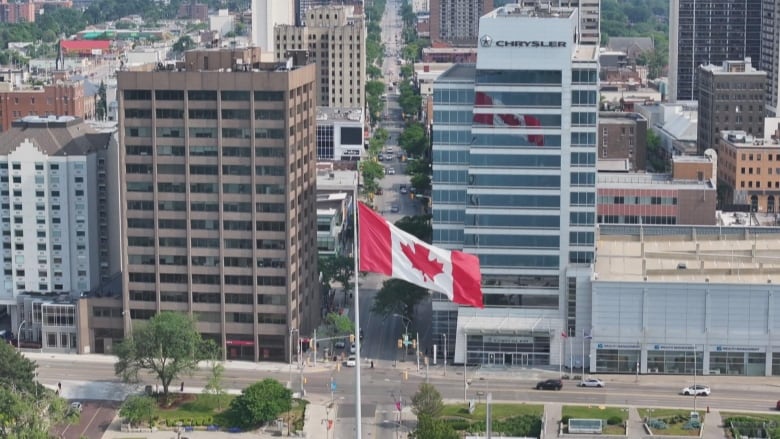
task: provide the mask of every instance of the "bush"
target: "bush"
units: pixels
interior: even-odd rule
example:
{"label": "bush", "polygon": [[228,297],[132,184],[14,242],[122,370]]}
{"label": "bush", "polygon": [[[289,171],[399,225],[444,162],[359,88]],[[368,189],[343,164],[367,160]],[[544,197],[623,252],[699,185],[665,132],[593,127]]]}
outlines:
{"label": "bush", "polygon": [[699,421],[695,420],[691,420],[687,422],[681,427],[685,430],[697,430],[701,428],[701,424]]}
{"label": "bush", "polygon": [[562,417],[561,422],[562,424],[566,424],[566,426],[571,418],[571,416],[567,415]]}
{"label": "bush", "polygon": [[668,426],[663,420],[657,419],[649,419],[647,422],[648,427],[655,430],[663,430],[668,428]]}
{"label": "bush", "polygon": [[468,420],[455,418],[448,418],[444,421],[456,431],[464,431],[468,430],[470,426],[470,422]]}
{"label": "bush", "polygon": [[618,416],[612,416],[607,419],[607,424],[610,425],[621,425],[622,423],[622,418]]}

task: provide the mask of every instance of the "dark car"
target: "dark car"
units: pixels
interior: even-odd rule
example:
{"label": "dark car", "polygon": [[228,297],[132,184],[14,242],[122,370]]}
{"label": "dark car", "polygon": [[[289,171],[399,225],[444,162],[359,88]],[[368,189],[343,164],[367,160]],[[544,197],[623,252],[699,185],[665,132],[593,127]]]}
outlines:
{"label": "dark car", "polygon": [[538,382],[535,388],[538,390],[562,390],[562,381],[559,379],[549,379],[547,380]]}

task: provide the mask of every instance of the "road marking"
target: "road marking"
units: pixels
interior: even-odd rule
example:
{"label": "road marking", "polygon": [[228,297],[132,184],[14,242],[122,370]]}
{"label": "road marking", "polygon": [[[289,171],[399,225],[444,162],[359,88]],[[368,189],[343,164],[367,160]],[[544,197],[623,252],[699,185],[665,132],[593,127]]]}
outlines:
{"label": "road marking", "polygon": [[88,423],[82,431],[80,435],[81,436],[83,436],[87,431],[91,425],[92,424],[102,408],[101,406],[100,407],[99,405],[97,409]]}

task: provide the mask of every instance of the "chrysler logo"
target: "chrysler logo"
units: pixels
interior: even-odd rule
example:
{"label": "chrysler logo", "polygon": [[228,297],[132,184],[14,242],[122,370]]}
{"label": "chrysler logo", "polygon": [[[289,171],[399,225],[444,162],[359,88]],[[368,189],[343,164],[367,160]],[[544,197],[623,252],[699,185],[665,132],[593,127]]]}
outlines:
{"label": "chrysler logo", "polygon": [[485,35],[480,38],[480,43],[481,47],[491,47],[493,41],[491,37],[487,35]]}

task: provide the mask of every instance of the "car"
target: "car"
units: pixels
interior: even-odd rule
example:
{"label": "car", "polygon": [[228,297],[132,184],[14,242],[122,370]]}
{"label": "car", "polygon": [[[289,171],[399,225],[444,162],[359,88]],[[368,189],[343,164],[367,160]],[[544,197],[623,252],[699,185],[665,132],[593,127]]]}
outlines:
{"label": "car", "polygon": [[386,150],[386,152],[392,154],[394,150],[395,149],[391,146],[388,146]]}
{"label": "car", "polygon": [[391,207],[391,212],[394,213],[398,213],[400,210],[399,205],[395,204],[394,203]]}
{"label": "car", "polygon": [[597,378],[587,378],[583,380],[582,380],[579,385],[581,387],[592,387],[603,388],[605,385],[603,381]]}
{"label": "car", "polygon": [[356,367],[356,358],[354,355],[350,355],[344,364],[348,367]]}
{"label": "car", "polygon": [[355,354],[356,352],[356,347],[355,343],[352,343],[350,347],[350,353]]}
{"label": "car", "polygon": [[338,349],[342,349],[346,347],[346,345],[344,341],[337,341],[335,344],[335,348]]}
{"label": "car", "polygon": [[393,168],[387,168],[387,174],[390,175],[395,175],[396,173],[395,169]]}
{"label": "car", "polygon": [[401,185],[399,189],[399,192],[402,194],[407,194],[408,192],[408,190],[406,186],[405,185]]}
{"label": "car", "polygon": [[691,396],[689,395],[702,396],[708,396],[711,394],[711,390],[709,386],[698,384],[681,389],[681,395]]}
{"label": "car", "polygon": [[82,412],[82,404],[79,402],[72,402],[69,407],[69,409],[71,412],[80,413]]}
{"label": "car", "polygon": [[558,379],[549,379],[547,380],[541,381],[536,384],[536,390],[562,390],[562,380]]}

